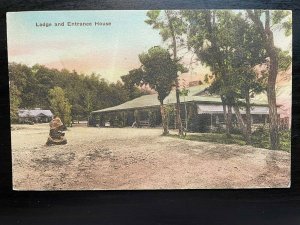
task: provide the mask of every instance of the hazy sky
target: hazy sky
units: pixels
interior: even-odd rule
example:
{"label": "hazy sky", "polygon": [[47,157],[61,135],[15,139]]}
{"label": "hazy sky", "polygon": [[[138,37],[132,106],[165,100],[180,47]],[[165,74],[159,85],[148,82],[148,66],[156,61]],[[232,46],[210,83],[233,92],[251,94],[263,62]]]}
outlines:
{"label": "hazy sky", "polygon": [[[119,79],[121,75],[125,75],[130,70],[139,66],[138,54],[148,50],[150,47],[163,44],[160,36],[157,30],[153,30],[149,25],[144,22],[146,18],[146,11],[139,11],[132,10],[128,11],[61,11],[27,12],[11,13],[7,14],[8,50],[9,62],[14,62],[23,63],[29,65],[40,64],[45,65],[51,68],[75,70],[84,73],[99,73],[104,78],[110,81],[115,81]],[[275,44],[284,49],[291,49],[291,38],[286,38],[280,30],[274,33],[275,39]],[[93,26],[67,26],[67,22],[83,22],[87,23],[91,22]],[[195,73],[207,73],[207,69],[199,68],[193,71],[193,75],[185,75],[197,77]],[[95,22],[110,22],[111,26],[94,26]],[[35,26],[44,22],[53,24],[49,27]],[[64,26],[53,26],[58,22],[64,22]]]}

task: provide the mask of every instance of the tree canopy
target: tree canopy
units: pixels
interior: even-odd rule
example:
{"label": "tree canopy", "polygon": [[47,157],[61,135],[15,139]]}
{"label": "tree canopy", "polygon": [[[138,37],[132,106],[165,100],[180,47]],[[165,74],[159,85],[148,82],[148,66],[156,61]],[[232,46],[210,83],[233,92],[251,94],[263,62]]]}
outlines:
{"label": "tree canopy", "polygon": [[49,94],[48,96],[50,104],[50,107],[55,116],[59,116],[64,124],[69,125],[71,124],[71,106],[68,100],[65,96],[65,94],[62,88],[55,86],[54,88],[49,90]]}
{"label": "tree canopy", "polygon": [[81,119],[86,120],[92,110],[97,110],[117,105],[134,98],[142,95],[144,93],[141,90],[135,87],[133,93],[126,83],[117,82],[115,83],[110,83],[96,74],[79,74],[75,71],[51,69],[41,65],[35,65],[31,67],[26,65],[14,63],[9,63],[9,75],[11,86],[11,109],[12,115],[16,115],[18,108],[30,109],[37,108],[49,109],[51,105],[48,96],[49,90],[59,86],[64,92],[67,99],[72,106],[71,113],[73,119]]}

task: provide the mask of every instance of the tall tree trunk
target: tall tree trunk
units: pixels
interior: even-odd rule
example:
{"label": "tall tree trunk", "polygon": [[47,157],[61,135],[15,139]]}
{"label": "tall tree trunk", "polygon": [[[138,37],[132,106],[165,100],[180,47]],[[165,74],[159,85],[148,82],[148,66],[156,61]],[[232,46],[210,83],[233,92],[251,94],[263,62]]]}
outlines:
{"label": "tall tree trunk", "polygon": [[268,40],[266,49],[270,58],[270,69],[268,79],[268,84],[267,91],[269,108],[270,122],[270,143],[271,149],[275,149],[273,150],[279,149],[279,140],[278,123],[278,119],[276,101],[276,89],[275,91],[276,80],[278,72],[278,57],[274,43],[273,33],[270,28],[270,13],[267,9],[266,14],[265,31],[267,35]]}
{"label": "tall tree trunk", "polygon": [[160,101],[160,109],[162,120],[163,131],[163,135],[167,135],[169,133],[167,124],[167,120],[164,106],[162,101]]}
{"label": "tall tree trunk", "polygon": [[238,123],[238,125],[245,139],[247,144],[249,144],[249,142],[250,144],[249,137],[246,126],[243,119],[241,114],[239,110],[239,107],[237,105],[233,105],[233,107]]}
{"label": "tall tree trunk", "polygon": [[279,149],[279,138],[278,123],[278,119],[276,103],[276,96],[275,85],[273,85],[273,83],[269,78],[268,81],[268,86],[267,91],[268,97],[269,111],[270,125],[269,123],[270,135],[270,144],[271,144],[270,148],[275,150],[278,149]]}
{"label": "tall tree trunk", "polygon": [[180,136],[184,135],[183,134],[183,129],[181,117],[180,112],[180,94],[178,82],[178,78],[176,81],[176,119],[178,130],[179,137]]}
{"label": "tall tree trunk", "polygon": [[232,129],[232,106],[230,105],[226,106],[228,107],[228,119],[227,117],[228,121],[228,125],[229,133],[231,133]]}
{"label": "tall tree trunk", "polygon": [[228,117],[226,105],[225,99],[223,95],[221,95],[222,104],[223,108],[223,113],[226,129],[226,136],[230,137],[228,136],[230,136],[230,132],[228,124]]}
{"label": "tall tree trunk", "polygon": [[[206,25],[208,29],[210,36],[211,45],[218,63],[217,63],[220,68],[224,68],[221,71],[220,76],[221,74],[221,79],[225,79],[227,76],[225,69],[224,62],[220,53],[218,43],[216,37],[216,35],[213,28],[215,26],[216,16],[215,11],[213,10],[208,10],[206,16]],[[226,135],[229,136],[231,131],[232,125],[231,119],[232,117],[232,112],[231,107],[228,107],[228,114],[226,108],[228,104],[228,98],[226,102],[225,100],[225,96],[221,96],[222,103],[223,107],[224,120],[226,125]]]}
{"label": "tall tree trunk", "polygon": [[250,97],[249,90],[246,90],[245,100],[246,102],[246,126],[248,139],[249,143],[247,144],[251,144],[251,132],[252,134],[251,127],[251,114],[250,107],[251,109],[250,101]]}
{"label": "tall tree trunk", "polygon": [[248,15],[257,27],[258,27],[259,31],[263,37],[265,42],[266,51],[270,59],[270,66],[268,80],[267,94],[268,98],[269,111],[270,125],[269,123],[270,137],[270,148],[275,150],[279,148],[280,139],[279,141],[278,123],[278,119],[276,101],[276,92],[275,88],[278,71],[278,57],[274,43],[273,33],[270,27],[270,11],[268,10],[265,11],[265,27],[259,17],[251,10],[247,10]]}
{"label": "tall tree trunk", "polygon": [[[182,136],[183,134],[183,130],[181,117],[180,112],[180,95],[179,84],[178,77],[175,81],[176,95],[176,127],[178,128],[178,132],[179,136]],[[176,35],[174,29],[174,27],[172,21],[171,16],[167,10],[166,9],[165,13],[167,17],[170,31],[172,39],[173,54],[173,58],[175,62],[177,59],[177,48]]]}

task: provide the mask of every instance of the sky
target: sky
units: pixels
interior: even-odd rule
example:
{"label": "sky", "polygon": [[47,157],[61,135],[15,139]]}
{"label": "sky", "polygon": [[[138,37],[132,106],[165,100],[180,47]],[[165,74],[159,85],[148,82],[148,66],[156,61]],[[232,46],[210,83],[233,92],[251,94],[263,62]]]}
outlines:
{"label": "sky", "polygon": [[[106,11],[71,11],[17,12],[7,14],[8,56],[9,62],[13,62],[22,63],[31,66],[35,64],[40,64],[52,68],[74,70],[78,72],[87,74],[94,73],[100,74],[102,78],[112,82],[120,80],[120,76],[127,74],[129,70],[136,68],[140,66],[138,55],[146,51],[151,47],[164,44],[157,30],[153,30],[145,21],[147,11],[141,10],[134,10],[112,11],[108,10]],[[286,38],[281,30],[276,30],[274,34],[275,45],[287,50],[291,50],[291,37]],[[186,80],[195,80],[200,76],[209,72],[209,69],[202,66],[197,66],[187,74],[185,74]],[[92,23],[93,26],[67,26],[67,22],[77,22]],[[95,26],[94,22],[107,22],[112,24],[109,26]],[[45,23],[50,23],[53,25],[48,27],[39,25]],[[64,26],[54,26],[54,23],[61,23],[64,22]]]}

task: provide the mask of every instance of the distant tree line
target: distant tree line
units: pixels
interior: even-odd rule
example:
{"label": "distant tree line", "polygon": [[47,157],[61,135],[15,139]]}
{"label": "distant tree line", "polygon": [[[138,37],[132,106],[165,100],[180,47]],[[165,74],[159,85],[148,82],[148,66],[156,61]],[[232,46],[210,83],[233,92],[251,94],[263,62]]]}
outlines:
{"label": "distant tree line", "polygon": [[65,69],[60,70],[47,68],[46,66],[40,65],[29,66],[11,62],[13,63],[9,63],[10,97],[11,120],[14,122],[18,120],[18,108],[27,109],[39,108],[46,109],[51,109],[56,114],[61,116],[65,123],[69,124],[75,120],[86,120],[91,111],[105,108],[117,105],[137,97],[141,96],[144,92],[140,89],[118,81],[114,83],[109,82],[97,74],[80,74],[75,71],[69,71]]}

